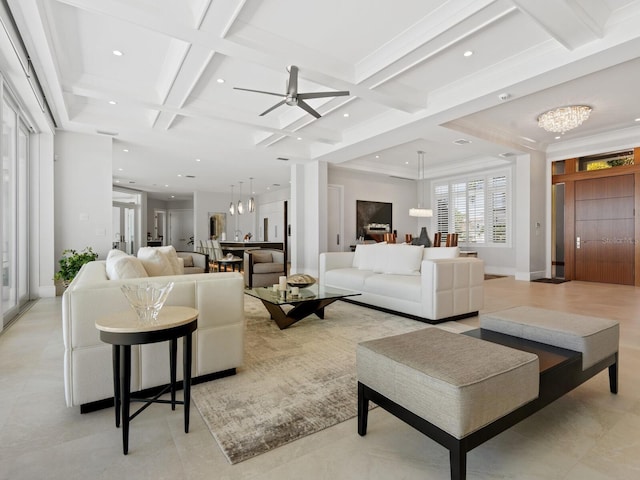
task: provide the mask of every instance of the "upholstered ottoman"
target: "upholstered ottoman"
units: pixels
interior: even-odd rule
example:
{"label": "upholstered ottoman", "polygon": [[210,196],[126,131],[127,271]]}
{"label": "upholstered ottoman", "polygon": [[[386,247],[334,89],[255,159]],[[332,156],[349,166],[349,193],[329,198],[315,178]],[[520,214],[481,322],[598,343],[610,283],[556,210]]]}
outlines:
{"label": "upholstered ottoman", "polygon": [[608,367],[610,391],[617,394],[618,366],[618,323],[611,320],[527,307],[520,307],[483,316],[481,322],[482,328],[459,335],[433,328],[361,343],[357,348],[358,400],[358,434],[366,435],[369,400],[378,405],[448,449],[450,453],[451,479],[458,480],[466,479],[466,453],[531,415]]}
{"label": "upholstered ottoman", "polygon": [[480,328],[486,329],[521,338],[580,352],[582,353],[582,369],[586,370],[606,358],[618,352],[619,338],[619,322],[609,319],[562,312],[527,306],[521,306],[486,314],[480,315]]}
{"label": "upholstered ottoman", "polygon": [[[533,354],[434,328],[429,328],[419,331],[360,343],[357,348],[357,371],[358,381],[394,400],[405,408],[456,437],[461,438],[537,397],[538,393],[538,358]],[[496,392],[509,392],[509,395],[496,395]]]}
{"label": "upholstered ottoman", "polygon": [[[538,394],[538,358],[533,354],[434,328],[428,328],[423,330],[361,343],[357,348],[358,404],[358,430],[361,436],[365,434],[369,399],[406,421],[392,406],[396,405],[406,412],[410,412],[415,422],[424,422],[436,428],[428,435],[433,439],[441,431],[455,439],[460,439],[536,398]],[[452,474],[455,468],[465,470],[465,454],[459,449],[455,451],[450,449]],[[392,407],[383,405],[382,397],[391,401]]]}

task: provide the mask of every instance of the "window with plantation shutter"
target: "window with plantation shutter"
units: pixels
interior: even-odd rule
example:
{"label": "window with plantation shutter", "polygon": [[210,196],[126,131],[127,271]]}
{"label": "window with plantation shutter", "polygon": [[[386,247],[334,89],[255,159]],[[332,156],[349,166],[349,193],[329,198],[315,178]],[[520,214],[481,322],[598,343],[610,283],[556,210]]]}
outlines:
{"label": "window with plantation shutter", "polygon": [[445,237],[447,233],[457,233],[459,237],[459,243],[471,245],[509,245],[509,216],[510,188],[509,181],[510,177],[508,172],[499,172],[433,183],[433,201],[436,206],[437,228]]}
{"label": "window with plantation shutter", "polygon": [[437,185],[434,190],[435,200],[434,205],[436,205],[436,213],[437,231],[445,233],[449,232],[449,184],[445,185]]}

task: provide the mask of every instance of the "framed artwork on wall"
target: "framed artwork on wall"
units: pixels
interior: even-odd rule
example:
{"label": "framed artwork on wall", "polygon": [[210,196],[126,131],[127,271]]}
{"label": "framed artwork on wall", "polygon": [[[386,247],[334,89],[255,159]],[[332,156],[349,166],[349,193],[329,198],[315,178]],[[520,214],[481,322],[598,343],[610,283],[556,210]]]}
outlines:
{"label": "framed artwork on wall", "polygon": [[373,240],[380,241],[384,234],[392,232],[392,203],[384,202],[356,200],[356,231],[357,237],[366,240]]}

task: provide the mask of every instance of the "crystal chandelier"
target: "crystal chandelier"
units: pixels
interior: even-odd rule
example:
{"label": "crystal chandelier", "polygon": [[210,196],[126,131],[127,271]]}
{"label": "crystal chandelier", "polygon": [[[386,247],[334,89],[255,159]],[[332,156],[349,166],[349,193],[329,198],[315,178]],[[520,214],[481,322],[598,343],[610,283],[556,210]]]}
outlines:
{"label": "crystal chandelier", "polygon": [[229,207],[229,212],[232,217],[235,213],[235,204],[233,198],[233,191],[234,185],[231,185],[231,201]]}
{"label": "crystal chandelier", "polygon": [[412,217],[432,217],[433,213],[432,209],[428,209],[424,208],[424,151],[418,151],[418,176],[422,183],[420,186],[421,200],[417,208],[411,208],[409,211],[409,215]]}
{"label": "crystal chandelier", "polygon": [[242,197],[242,181],[239,181],[239,198],[237,206],[237,211],[239,215],[242,215],[244,212],[244,206],[242,202],[241,195]]}
{"label": "crystal chandelier", "polygon": [[557,108],[546,112],[542,114],[538,117],[538,126],[550,132],[559,133],[563,134],[566,132],[579,126],[588,119],[592,110],[591,106],[577,105]]}
{"label": "crystal chandelier", "polygon": [[253,192],[252,183],[253,177],[250,177],[250,197],[248,201],[248,211],[251,213],[255,211],[255,200],[253,196]]}

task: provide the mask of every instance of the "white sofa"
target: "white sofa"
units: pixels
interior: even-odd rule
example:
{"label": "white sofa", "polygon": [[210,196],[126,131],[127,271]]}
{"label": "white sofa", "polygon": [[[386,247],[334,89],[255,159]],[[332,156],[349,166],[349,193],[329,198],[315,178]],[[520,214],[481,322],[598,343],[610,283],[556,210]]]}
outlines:
{"label": "white sofa", "polygon": [[[193,336],[193,367],[192,374],[196,382],[235,372],[235,368],[242,365],[244,348],[244,288],[242,275],[238,273],[219,273],[161,276],[110,280],[107,275],[106,261],[95,261],[84,265],[63,295],[64,378],[66,402],[68,406],[81,406],[81,411],[90,411],[103,400],[113,397],[112,357],[112,346],[101,341],[94,321],[115,312],[124,311],[131,308],[120,288],[124,284],[151,282],[164,283],[173,280],[174,286],[165,304],[195,307],[199,312],[198,327]],[[169,351],[168,342],[132,347],[132,370],[131,391],[135,392],[169,383]],[[181,361],[182,355],[179,351],[178,373],[180,378],[182,370]],[[179,342],[180,351],[183,345]]]}
{"label": "white sofa", "polygon": [[319,284],[359,292],[360,296],[350,297],[348,301],[392,312],[431,323],[437,323],[476,315],[483,305],[484,262],[473,257],[459,257],[459,247],[426,248],[411,245],[378,243],[370,245],[358,245],[355,252],[333,252],[320,254]]}

